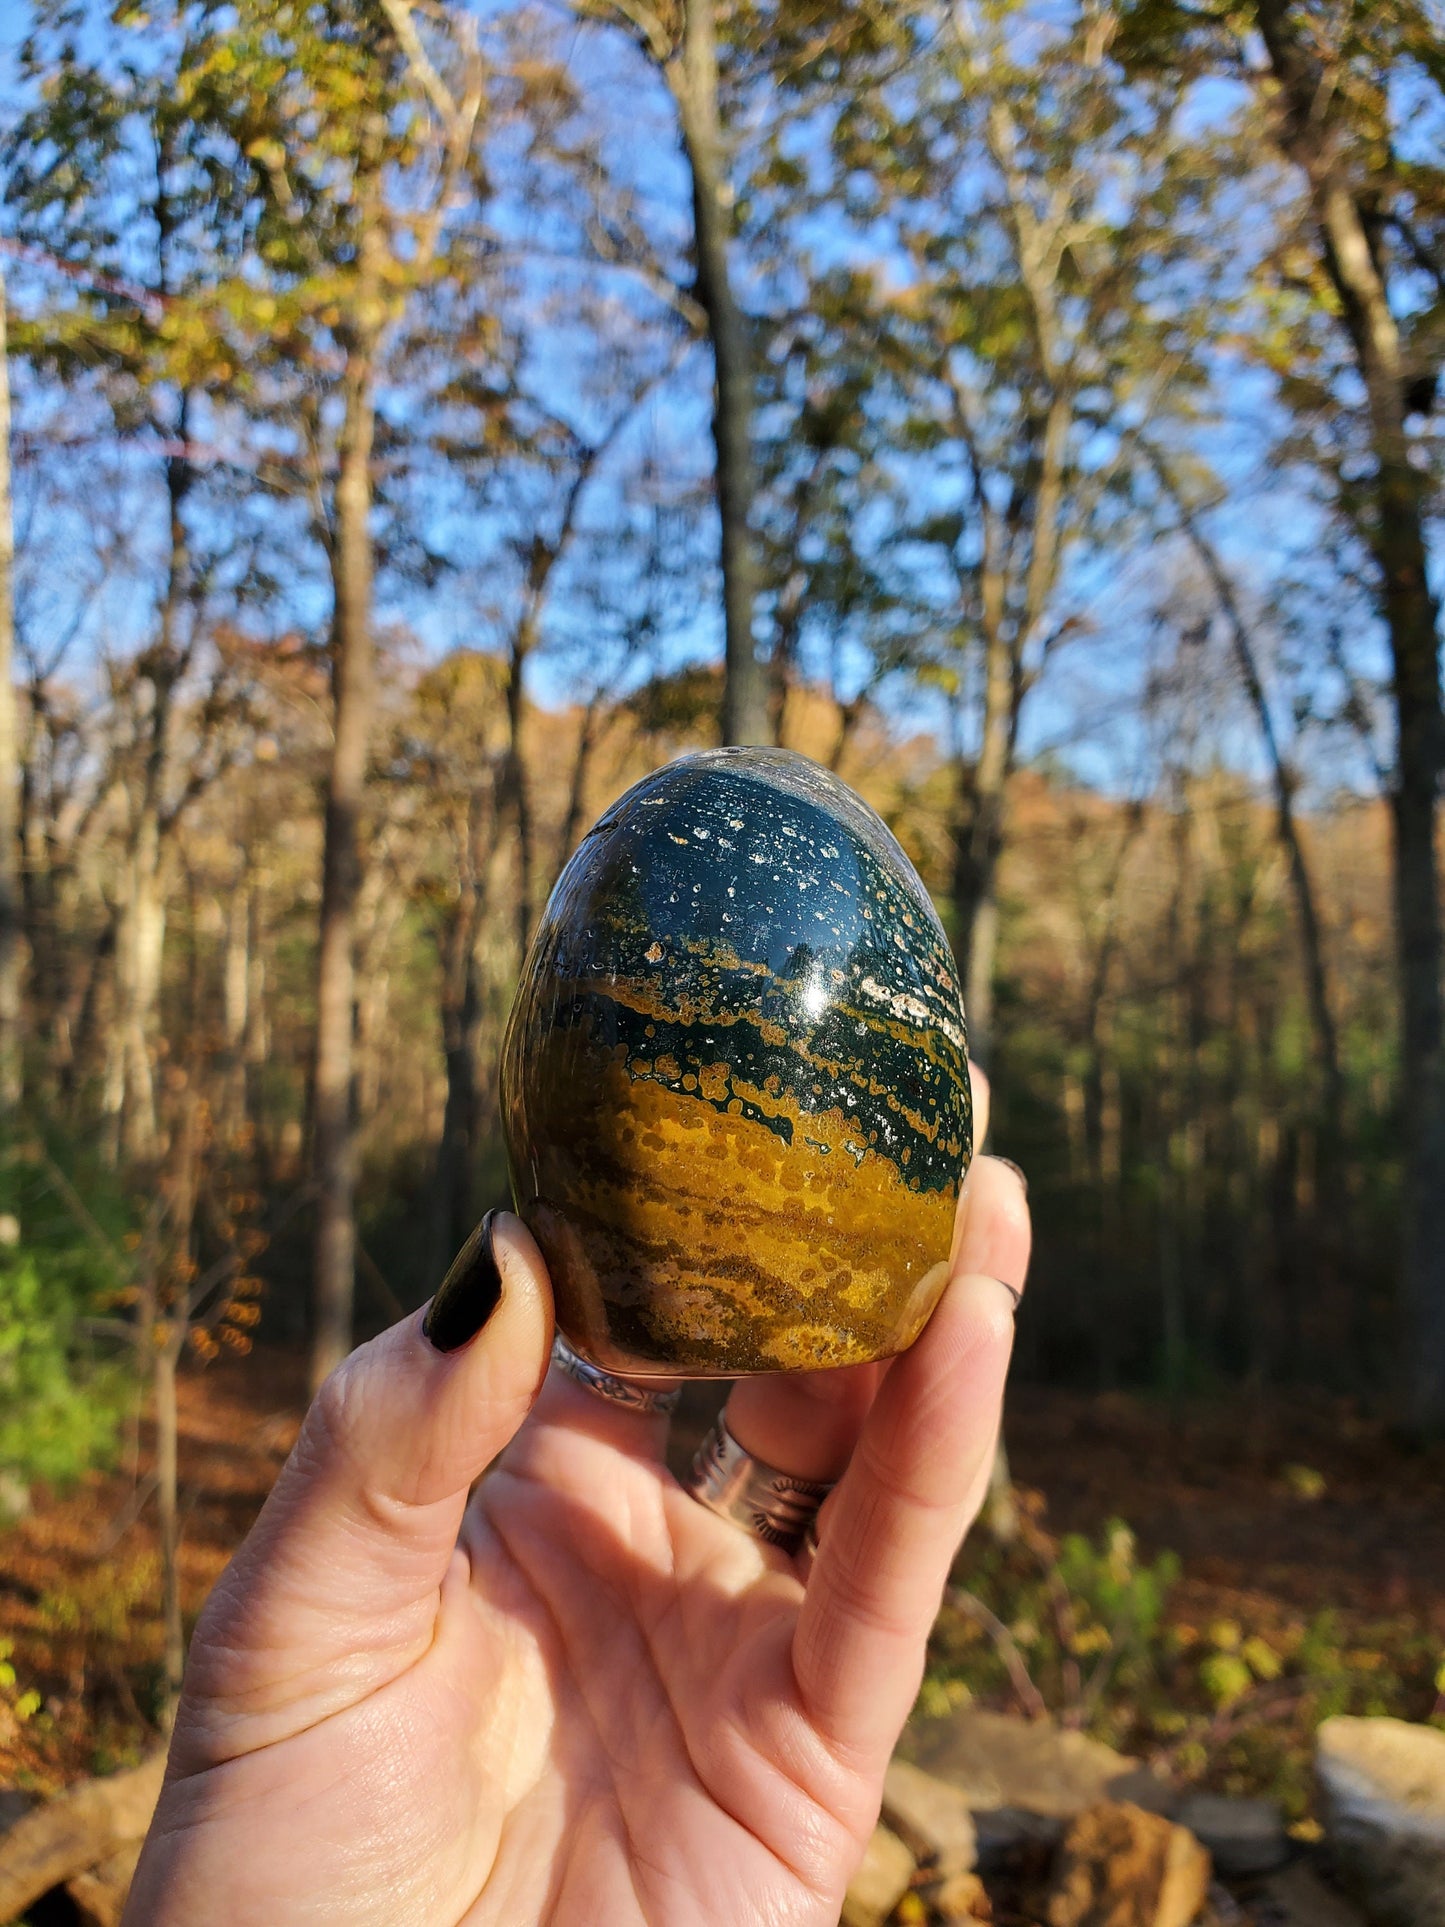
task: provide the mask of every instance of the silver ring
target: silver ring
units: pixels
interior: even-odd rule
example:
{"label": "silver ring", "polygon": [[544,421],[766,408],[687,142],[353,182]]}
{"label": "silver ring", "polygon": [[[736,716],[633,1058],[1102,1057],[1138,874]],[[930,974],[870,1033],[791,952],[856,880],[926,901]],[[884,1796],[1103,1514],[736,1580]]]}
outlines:
{"label": "silver ring", "polygon": [[709,1509],[767,1543],[793,1554],[799,1549],[832,1485],[793,1476],[749,1454],[736,1442],[721,1414],[699,1449],[683,1486],[690,1496]]}
{"label": "silver ring", "polygon": [[628,1379],[607,1371],[580,1356],[559,1333],[554,1336],[551,1358],[554,1365],[576,1383],[599,1398],[640,1416],[671,1415],[681,1398],[681,1386],[655,1390],[643,1382]]}

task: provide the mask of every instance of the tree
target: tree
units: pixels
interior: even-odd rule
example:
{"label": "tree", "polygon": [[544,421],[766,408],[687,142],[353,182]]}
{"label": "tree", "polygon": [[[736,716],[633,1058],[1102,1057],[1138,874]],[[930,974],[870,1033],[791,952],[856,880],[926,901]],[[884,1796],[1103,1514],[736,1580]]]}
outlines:
{"label": "tree", "polygon": [[[18,707],[18,838],[26,1097],[56,1116],[65,1112],[83,1080],[76,1033],[108,967],[114,936],[113,908],[85,886],[83,871],[103,827],[109,749],[105,701],[96,689],[66,678],[91,633],[103,628],[107,597],[136,518],[133,487],[115,484],[130,461],[125,448],[87,446],[84,497],[76,497],[63,424],[74,409],[76,386],[40,401],[45,386],[17,352],[15,366],[28,392],[16,393],[16,532],[13,607]],[[56,569],[50,543],[57,538],[69,566]],[[27,332],[21,312],[15,312],[18,333]]]}
{"label": "tree", "polygon": [[332,748],[327,776],[312,1117],[316,1225],[312,1377],[318,1384],[350,1349],[355,1269],[356,1154],[353,1091],[355,960],[367,773],[374,706],[374,531],[377,397],[389,341],[414,297],[465,264],[444,245],[472,172],[485,76],[473,19],[441,13],[439,30],[425,43],[405,0],[339,0],[282,15],[257,2],[214,11],[183,77],[191,113],[228,138],[255,214],[253,263],[264,279],[261,298],[236,291],[243,316],[265,345],[271,409],[283,398],[300,438],[315,523],[331,582]]}
{"label": "tree", "polygon": [[428,1270],[439,1277],[475,1224],[475,1156],[484,1121],[479,1069],[483,1024],[498,1021],[496,986],[488,981],[479,954],[490,919],[497,924],[499,858],[505,859],[499,830],[508,757],[504,666],[492,656],[458,650],[421,678],[404,721],[400,764],[415,789],[426,855],[416,892],[436,948],[440,979],[439,1009],[446,1076],[446,1094],[434,1170]]}
{"label": "tree", "polygon": [[822,87],[831,168],[801,196],[797,162],[775,147],[772,180],[756,216],[787,227],[790,200],[811,211],[841,204],[854,228],[847,264],[813,277],[794,327],[808,338],[830,327],[857,336],[871,360],[871,379],[858,385],[842,360],[824,349],[807,413],[816,422],[829,403],[846,422],[843,442],[865,437],[873,497],[847,537],[885,567],[892,593],[877,603],[886,660],[899,660],[899,627],[912,622],[911,667],[942,699],[952,736],[956,786],[950,907],[973,1043],[985,1059],[992,1046],[999,872],[1024,708],[1059,644],[1087,625],[1084,599],[1069,583],[1068,563],[1086,539],[1105,544],[1126,508],[1140,427],[1196,379],[1196,317],[1151,292],[1198,250],[1197,213],[1207,188],[1163,92],[1125,88],[1108,54],[1115,16],[1108,5],[1087,4],[1045,21],[1020,1],[987,9],[921,7],[806,40],[790,71],[804,109],[812,79]]}
{"label": "tree", "polygon": [[[113,970],[116,997],[103,1090],[104,1132],[110,1155],[152,1162],[160,1151],[153,1072],[165,923],[165,866],[175,821],[193,795],[192,770],[177,772],[173,738],[175,710],[207,639],[204,603],[213,556],[197,551],[195,418],[205,396],[233,373],[208,304],[219,261],[235,242],[240,205],[183,103],[176,83],[189,48],[188,24],[174,15],[147,24],[151,56],[141,63],[81,49],[73,8],[46,0],[21,51],[21,72],[31,80],[59,73],[10,140],[12,197],[19,234],[46,248],[70,277],[69,292],[24,332],[23,345],[39,366],[62,378],[81,379],[98,360],[103,373],[100,386],[113,431],[158,454],[164,494],[163,527],[152,633],[122,673],[136,725],[135,751],[120,797],[128,819],[114,915]],[[130,9],[121,8],[114,24],[135,31]],[[209,712],[219,718],[222,667]]]}
{"label": "tree", "polygon": [[1312,256],[1300,334],[1323,323],[1334,331],[1362,399],[1355,401],[1342,381],[1285,382],[1295,405],[1348,422],[1349,449],[1334,471],[1338,505],[1374,561],[1378,613],[1389,639],[1398,754],[1391,791],[1400,1006],[1400,1101],[1404,1143],[1402,1292],[1403,1378],[1408,1419],[1421,1428],[1445,1427],[1445,933],[1437,843],[1445,752],[1439,612],[1429,579],[1426,526],[1432,481],[1412,419],[1423,421],[1437,399],[1445,354],[1445,167],[1404,151],[1399,117],[1423,92],[1438,113],[1445,97],[1438,24],[1417,0],[1396,0],[1363,9],[1322,1],[1260,0],[1210,22],[1170,0],[1136,0],[1128,12],[1128,50],[1139,61],[1192,75],[1219,65],[1251,82],[1271,141],[1304,187],[1299,222]]}
{"label": "tree", "polygon": [[1200,516],[1163,453],[1146,441],[1143,449],[1177,518],[1179,527],[1205,574],[1229,634],[1238,675],[1256,719],[1269,764],[1275,797],[1277,832],[1288,863],[1316,1053],[1322,1080],[1323,1117],[1328,1156],[1333,1160],[1341,1152],[1344,1126],[1344,1086],[1338,1032],[1329,985],[1317,891],[1301,836],[1296,801],[1302,782],[1302,773],[1283,745],[1265,684],[1255,639],[1235,584]]}
{"label": "tree", "polygon": [[17,806],[19,787],[16,707],[14,681],[14,537],[10,453],[11,425],[7,297],[4,276],[0,271],[0,1114],[13,1110],[22,1097],[21,916]]}
{"label": "tree", "polygon": [[725,743],[765,743],[771,739],[765,680],[757,657],[754,622],[758,582],[752,521],[755,487],[753,447],[755,382],[748,325],[737,299],[729,257],[734,199],[722,123],[717,0],[673,0],[657,8],[642,0],[588,0],[586,11],[619,16],[664,77],[677,108],[679,128],[692,186],[694,293],[705,320],[714,362],[713,426],[721,542],[725,636],[722,736]]}

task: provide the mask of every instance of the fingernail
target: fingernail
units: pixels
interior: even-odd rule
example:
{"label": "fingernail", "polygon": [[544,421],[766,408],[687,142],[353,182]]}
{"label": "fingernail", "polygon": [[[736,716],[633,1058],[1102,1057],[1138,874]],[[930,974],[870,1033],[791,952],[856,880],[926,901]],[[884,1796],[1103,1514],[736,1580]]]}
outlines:
{"label": "fingernail", "polygon": [[1013,1307],[1016,1314],[1021,1304],[1022,1296],[1021,1290],[1001,1279],[995,1279],[994,1282],[998,1283],[1009,1295],[1013,1302]]}
{"label": "fingernail", "polygon": [[1008,1158],[994,1154],[994,1160],[1012,1171],[1019,1180],[1027,1198],[1029,1187],[1029,1182],[1026,1174],[1018,1163]]}
{"label": "fingernail", "polygon": [[502,1280],[492,1244],[496,1211],[489,1211],[458,1253],[428,1309],[422,1328],[423,1334],[440,1353],[455,1352],[475,1338],[495,1310],[501,1298]]}

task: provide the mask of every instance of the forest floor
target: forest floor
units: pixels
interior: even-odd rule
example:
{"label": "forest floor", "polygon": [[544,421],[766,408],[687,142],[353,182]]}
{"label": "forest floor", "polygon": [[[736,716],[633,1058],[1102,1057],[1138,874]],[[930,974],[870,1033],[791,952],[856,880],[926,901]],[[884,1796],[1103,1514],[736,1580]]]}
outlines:
{"label": "forest floor", "polygon": [[[1445,1451],[1411,1454],[1349,1404],[1320,1398],[1235,1399],[1176,1410],[1134,1396],[1095,1397],[1022,1387],[1013,1394],[1007,1430],[1013,1466],[1038,1543],[1055,1547],[1070,1532],[1104,1545],[1110,1520],[1128,1521],[1142,1572],[1167,1549],[1179,1558],[1149,1650],[1141,1649],[1091,1707],[1090,1724],[1189,1780],[1237,1792],[1281,1792],[1294,1820],[1307,1830],[1310,1727],[1325,1710],[1382,1710],[1422,1720],[1438,1712],[1436,1670],[1445,1654]],[[36,1494],[30,1513],[0,1533],[0,1786],[38,1794],[135,1760],[153,1739],[160,1680],[159,1564],[153,1503],[148,1503],[149,1435],[144,1427],[128,1468],[90,1474],[68,1493]],[[180,1385],[184,1610],[193,1617],[264,1498],[296,1434],[303,1400],[304,1361],[264,1347],[248,1358],[184,1371]],[[965,1553],[959,1582],[982,1592],[986,1570]],[[985,1665],[977,1691],[1009,1706],[1004,1676],[990,1688]],[[1068,1655],[1047,1655],[1040,1635],[1038,1683]],[[1244,1653],[1234,1673],[1206,1661]],[[1169,1705],[1170,1694],[1195,1701],[1188,1714]],[[1026,1661],[1033,1652],[1014,1613]]]}
{"label": "forest floor", "polygon": [[[1307,1838],[1315,1793],[1311,1768],[1314,1729],[1330,1713],[1378,1714],[1439,1722],[1445,1709],[1445,1447],[1413,1450],[1349,1400],[1307,1395],[1238,1396],[1176,1409],[1132,1396],[1091,1397],[1021,1386],[1012,1396],[1007,1428],[1014,1477],[1038,1511],[1045,1546],[1072,1532],[1105,1546],[1110,1520],[1124,1520],[1137,1538],[1136,1571],[1168,1552],[1177,1560],[1178,1576],[1165,1584],[1159,1627],[1117,1666],[1089,1722],[1102,1736],[1151,1761],[1176,1781],[1224,1792],[1276,1796]],[[1112,1590],[1101,1551],[1083,1563],[1084,1587],[1098,1621],[1138,1600],[1138,1581]],[[1063,1557],[1063,1569],[1074,1584],[1080,1560]]]}

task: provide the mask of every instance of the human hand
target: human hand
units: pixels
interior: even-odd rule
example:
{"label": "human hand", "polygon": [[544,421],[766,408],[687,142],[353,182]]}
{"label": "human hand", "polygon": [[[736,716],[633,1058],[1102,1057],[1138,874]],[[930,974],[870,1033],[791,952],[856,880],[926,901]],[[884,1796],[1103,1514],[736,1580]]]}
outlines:
{"label": "human hand", "polygon": [[[128,1927],[330,1927],[505,1927],[715,1923],[831,1927],[877,1815],[884,1770],[921,1678],[925,1644],[955,1552],[986,1491],[1030,1232],[1022,1184],[1009,1166],[977,1157],[960,1208],[950,1283],[929,1325],[909,1353],[881,1367],[740,1381],[728,1401],[728,1425],[744,1448],[804,1478],[841,1478],[822,1511],[819,1552],[804,1585],[797,1562],[696,1503],[663,1467],[666,1422],[605,1404],[547,1367],[551,1298],[541,1256],[519,1221],[504,1215],[448,1299],[450,1319],[483,1328],[447,1354],[426,1339],[418,1313],[358,1350],[322,1389],[256,1526],[214,1592],[195,1631],[164,1790],[124,1916]],[[975,1079],[980,1141],[987,1116],[987,1085]]]}

